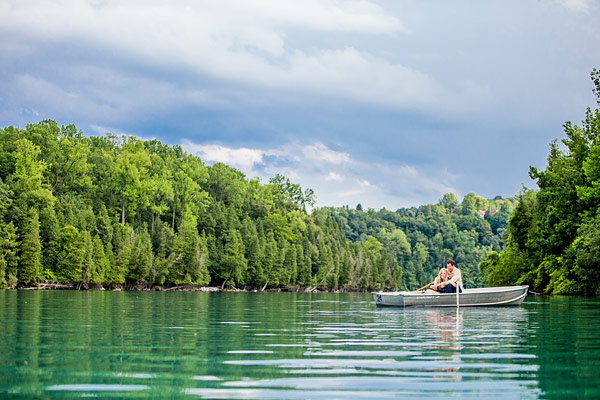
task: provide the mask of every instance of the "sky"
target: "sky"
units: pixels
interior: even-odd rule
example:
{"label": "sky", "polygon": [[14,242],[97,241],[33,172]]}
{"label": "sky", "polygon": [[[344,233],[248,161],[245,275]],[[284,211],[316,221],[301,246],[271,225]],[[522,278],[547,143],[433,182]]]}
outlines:
{"label": "sky", "polygon": [[393,210],[438,202],[445,193],[454,193],[459,200],[470,191],[485,198],[515,196],[523,187],[536,188],[528,176],[529,166],[544,169],[551,141],[564,138],[562,124],[569,120],[579,125],[587,107],[595,106],[590,71],[600,67],[600,2],[593,0],[488,0],[484,1],[272,0],[0,0],[0,127],[21,127],[50,118],[60,125],[74,124],[86,135],[131,135],[143,139],[155,138],[199,157],[207,166],[220,161],[266,183],[277,173],[316,193],[316,206],[343,206]]}

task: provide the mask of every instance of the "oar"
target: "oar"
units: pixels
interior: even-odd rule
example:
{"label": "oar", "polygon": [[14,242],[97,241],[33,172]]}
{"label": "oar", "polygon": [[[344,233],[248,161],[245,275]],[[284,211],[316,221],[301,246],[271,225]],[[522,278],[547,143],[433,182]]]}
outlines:
{"label": "oar", "polygon": [[434,282],[430,283],[427,285],[421,288],[416,290],[416,291],[420,291],[425,289],[432,285],[433,283]]}
{"label": "oar", "polygon": [[459,300],[460,286],[457,281],[456,292],[456,300],[457,312],[459,308]]}

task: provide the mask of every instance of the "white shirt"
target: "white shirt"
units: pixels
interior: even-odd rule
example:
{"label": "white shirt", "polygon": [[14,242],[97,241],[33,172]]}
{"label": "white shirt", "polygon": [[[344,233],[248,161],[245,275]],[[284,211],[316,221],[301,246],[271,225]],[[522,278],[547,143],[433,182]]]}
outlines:
{"label": "white shirt", "polygon": [[448,269],[449,278],[448,283],[452,283],[457,284],[458,287],[463,288],[462,277],[461,271],[456,267],[455,266],[453,270],[451,273]]}

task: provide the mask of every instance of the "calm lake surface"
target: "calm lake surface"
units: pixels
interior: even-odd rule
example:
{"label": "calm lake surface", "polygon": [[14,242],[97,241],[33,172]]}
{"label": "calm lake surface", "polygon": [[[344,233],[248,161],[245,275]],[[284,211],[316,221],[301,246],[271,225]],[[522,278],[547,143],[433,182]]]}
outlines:
{"label": "calm lake surface", "polygon": [[424,308],[376,308],[370,294],[298,293],[263,293],[12,291],[0,291],[0,398],[70,398],[74,397],[268,399],[366,399],[458,397],[523,399],[552,398],[600,398],[600,300],[591,298],[553,297],[528,297],[520,307],[442,309]]}

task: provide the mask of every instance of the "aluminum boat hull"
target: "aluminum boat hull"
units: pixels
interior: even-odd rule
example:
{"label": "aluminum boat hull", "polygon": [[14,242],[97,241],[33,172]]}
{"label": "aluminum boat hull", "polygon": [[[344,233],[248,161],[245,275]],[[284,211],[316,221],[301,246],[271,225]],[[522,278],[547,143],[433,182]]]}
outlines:
{"label": "aluminum boat hull", "polygon": [[[528,290],[528,286],[524,286],[517,286],[485,288],[464,289],[458,296],[458,307],[485,306],[519,306],[527,295]],[[372,292],[374,299],[377,306],[386,306],[407,307],[411,306],[432,307],[457,307],[457,295],[453,293],[449,294],[427,294],[419,292]]]}

